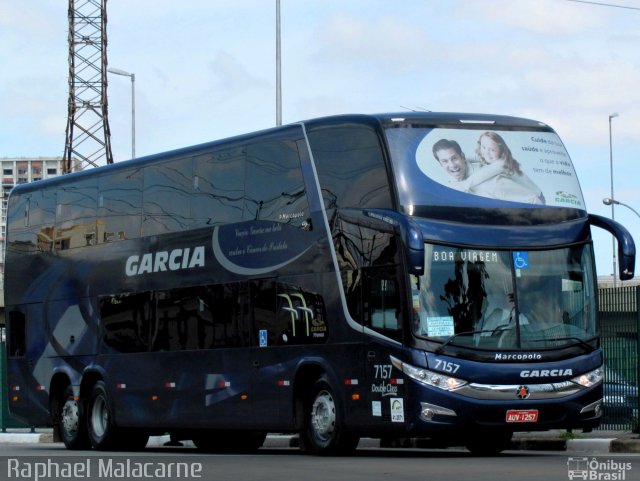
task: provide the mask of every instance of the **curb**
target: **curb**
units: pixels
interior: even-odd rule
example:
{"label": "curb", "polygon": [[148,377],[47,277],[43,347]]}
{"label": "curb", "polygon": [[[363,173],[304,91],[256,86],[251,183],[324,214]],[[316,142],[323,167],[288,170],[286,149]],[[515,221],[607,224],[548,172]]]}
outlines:
{"label": "curb", "polygon": [[53,443],[53,434],[49,432],[39,433],[8,433],[4,432],[0,434],[0,444],[6,443],[21,444],[48,443]]}
{"label": "curb", "polygon": [[611,444],[614,439],[574,439],[567,441],[567,452],[573,454],[602,454],[611,452]]}
{"label": "curb", "polygon": [[636,439],[613,439],[610,446],[610,452],[617,453],[640,453],[640,438]]}

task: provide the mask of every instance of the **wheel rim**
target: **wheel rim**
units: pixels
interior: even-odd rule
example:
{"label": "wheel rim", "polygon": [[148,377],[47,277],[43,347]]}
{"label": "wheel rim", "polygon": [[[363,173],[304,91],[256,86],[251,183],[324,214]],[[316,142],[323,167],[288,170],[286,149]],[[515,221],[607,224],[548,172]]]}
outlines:
{"label": "wheel rim", "polygon": [[109,420],[109,414],[106,402],[103,396],[97,396],[94,401],[91,414],[91,424],[93,432],[97,438],[102,438],[106,432]]}
{"label": "wheel rim", "polygon": [[324,441],[330,440],[335,430],[336,420],[336,409],[334,400],[330,392],[322,391],[316,396],[312,406],[310,423],[315,434],[318,438]]}
{"label": "wheel rim", "polygon": [[68,399],[64,404],[62,410],[62,426],[65,433],[70,437],[75,437],[78,431],[80,420],[80,416],[78,403],[72,399]]}

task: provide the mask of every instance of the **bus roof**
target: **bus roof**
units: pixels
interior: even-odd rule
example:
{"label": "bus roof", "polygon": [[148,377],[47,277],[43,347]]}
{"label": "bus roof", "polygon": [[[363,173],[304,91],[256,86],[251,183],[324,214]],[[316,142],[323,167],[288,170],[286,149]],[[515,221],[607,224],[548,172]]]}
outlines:
{"label": "bus roof", "polygon": [[406,112],[370,114],[343,114],[314,118],[270,128],[161,152],[141,157],[38,181],[15,186],[12,192],[25,193],[39,189],[44,186],[50,186],[61,184],[102,173],[145,166],[172,157],[178,157],[188,155],[196,155],[201,151],[205,151],[216,146],[225,146],[245,142],[254,138],[285,131],[303,125],[309,128],[348,123],[360,123],[370,125],[380,125],[417,122],[434,126],[457,126],[461,128],[476,126],[484,126],[489,127],[493,125],[511,128],[519,128],[552,131],[546,124],[530,119],[500,115],[473,113],[429,112]]}

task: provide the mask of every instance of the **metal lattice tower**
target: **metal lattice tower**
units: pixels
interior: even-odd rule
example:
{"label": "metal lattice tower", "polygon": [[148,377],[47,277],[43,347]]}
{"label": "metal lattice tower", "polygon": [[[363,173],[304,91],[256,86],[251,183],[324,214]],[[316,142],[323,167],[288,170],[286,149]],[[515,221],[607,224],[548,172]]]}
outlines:
{"label": "metal lattice tower", "polygon": [[81,170],[89,166],[97,166],[101,160],[109,164],[113,163],[107,110],[107,36],[106,27],[107,21],[106,6],[107,0],[69,0],[68,16],[69,20],[69,94],[65,149],[63,160],[63,172],[68,173],[74,170]]}

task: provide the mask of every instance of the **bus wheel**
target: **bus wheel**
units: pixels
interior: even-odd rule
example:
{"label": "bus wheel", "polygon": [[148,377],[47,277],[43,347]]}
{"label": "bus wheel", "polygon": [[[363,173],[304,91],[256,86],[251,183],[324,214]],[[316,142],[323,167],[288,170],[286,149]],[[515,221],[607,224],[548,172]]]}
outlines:
{"label": "bus wheel", "polygon": [[513,432],[495,432],[487,431],[489,432],[471,433],[465,442],[465,446],[472,454],[480,456],[491,456],[498,455],[509,447]]}
{"label": "bus wheel", "polygon": [[91,446],[88,435],[84,414],[84,408],[82,402],[74,396],[71,386],[67,386],[61,401],[57,405],[54,414],[58,423],[60,435],[67,449],[76,450],[89,449]]}
{"label": "bus wheel", "polygon": [[355,450],[359,441],[358,437],[345,432],[343,425],[341,413],[337,406],[334,394],[327,378],[323,376],[314,384],[305,415],[305,424],[300,437],[300,444],[303,451],[319,454],[345,454]]}
{"label": "bus wheel", "polygon": [[93,388],[89,401],[87,415],[87,419],[88,433],[91,444],[95,449],[104,450],[119,448],[116,444],[116,439],[117,429],[113,422],[112,407],[107,392],[105,383],[102,381],[98,381]]}

